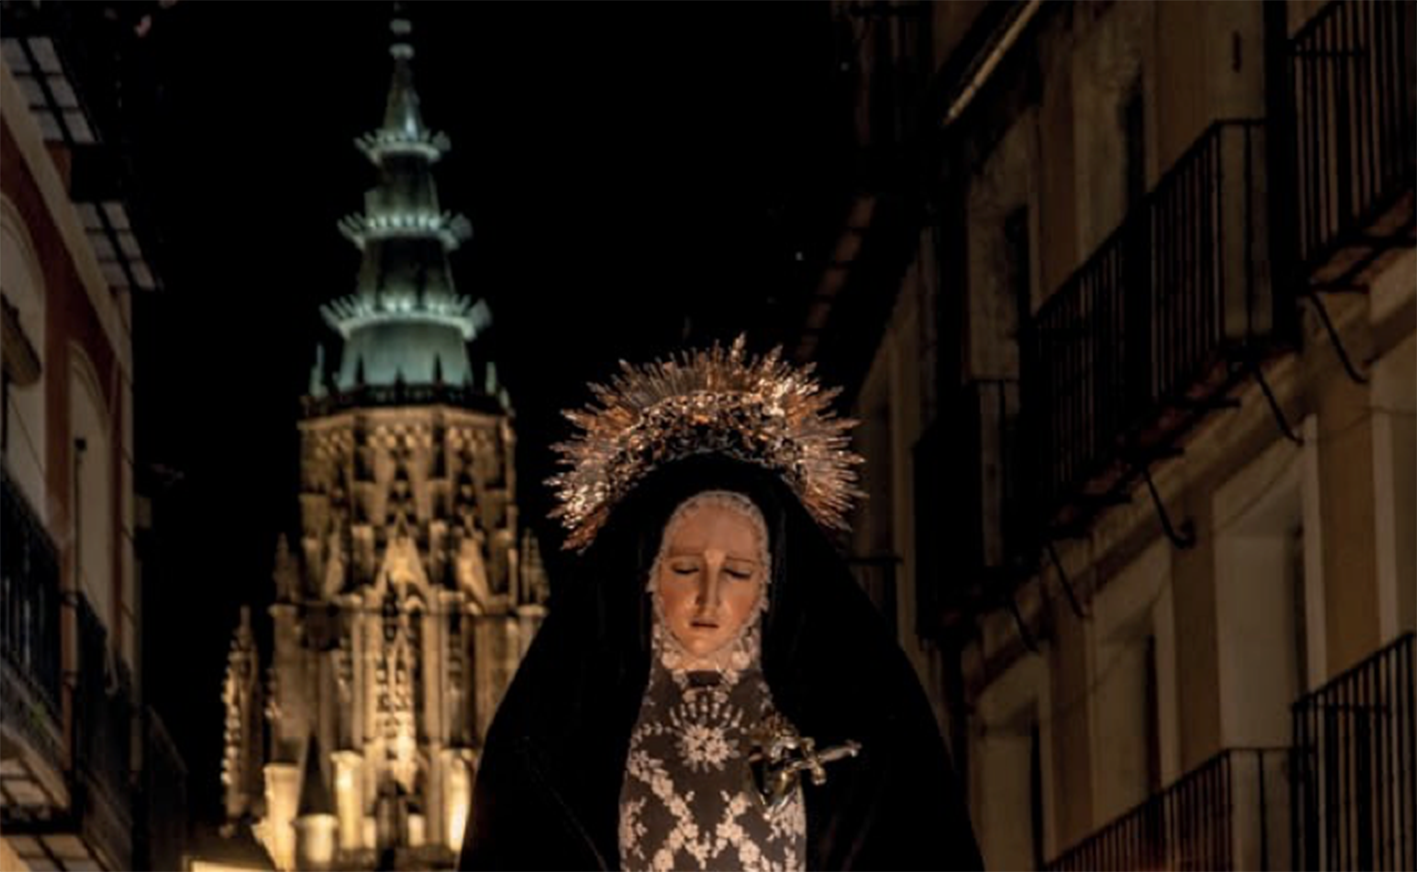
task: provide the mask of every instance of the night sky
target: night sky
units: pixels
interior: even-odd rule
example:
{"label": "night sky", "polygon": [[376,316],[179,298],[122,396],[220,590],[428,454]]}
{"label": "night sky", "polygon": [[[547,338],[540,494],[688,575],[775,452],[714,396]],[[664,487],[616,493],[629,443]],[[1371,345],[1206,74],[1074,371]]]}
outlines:
{"label": "night sky", "polygon": [[[849,118],[830,7],[803,2],[776,4],[410,4],[415,77],[427,124],[450,135],[454,148],[435,169],[444,207],[469,216],[475,235],[452,259],[459,291],[489,301],[496,324],[486,338],[517,411],[522,514],[553,552],[560,538],[545,522],[551,444],[569,435],[557,410],[586,401],[585,382],[609,375],[617,359],[642,360],[709,337],[729,338],[744,329],[759,351],[795,320],[826,259],[847,197]],[[271,568],[276,535],[297,533],[298,409],[319,342],[333,362],[338,344],[318,316],[319,304],[352,291],[360,255],[335,229],[338,217],[358,210],[377,175],[351,141],[380,123],[391,70],[387,3],[181,3],[159,10],[143,39],[158,86],[138,154],[143,186],[157,224],[163,290],[135,300],[136,439],[140,486],[153,500],[154,539],[147,550],[144,652],[147,697],[167,722],[189,764],[194,816],[211,821],[218,813],[222,677],[226,652],[241,602],[263,612],[272,595]]]}

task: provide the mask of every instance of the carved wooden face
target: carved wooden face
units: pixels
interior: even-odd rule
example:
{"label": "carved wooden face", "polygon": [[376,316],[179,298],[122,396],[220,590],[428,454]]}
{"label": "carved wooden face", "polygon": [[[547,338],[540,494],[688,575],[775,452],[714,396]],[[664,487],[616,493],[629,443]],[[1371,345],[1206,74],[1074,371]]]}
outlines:
{"label": "carved wooden face", "polygon": [[741,512],[725,506],[708,504],[689,510],[666,531],[666,545],[656,581],[666,624],[688,654],[705,658],[723,649],[737,638],[747,620],[753,616],[763,592],[766,568],[760,561],[764,548],[754,523]]}

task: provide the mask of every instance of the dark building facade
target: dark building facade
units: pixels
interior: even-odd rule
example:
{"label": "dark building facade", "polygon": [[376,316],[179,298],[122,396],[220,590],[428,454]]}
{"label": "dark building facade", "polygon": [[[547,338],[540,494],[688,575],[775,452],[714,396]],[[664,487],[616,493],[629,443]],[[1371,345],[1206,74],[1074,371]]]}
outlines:
{"label": "dark building facade", "polygon": [[184,765],[158,714],[145,702],[143,674],[143,578],[138,543],[143,525],[134,464],[132,330],[134,297],[157,289],[154,237],[129,160],[129,105],[116,98],[121,84],[133,85],[133,60],[142,56],[140,22],[156,5],[70,7],[5,2],[0,8],[0,155],[0,312],[3,316],[2,528],[0,550],[0,862],[7,869],[123,869],[180,862],[185,836]]}
{"label": "dark building facade", "polygon": [[858,145],[865,164],[884,154],[884,170],[868,174],[801,329],[797,352],[849,383],[871,499],[857,522],[854,549],[894,568],[892,593],[879,596],[928,686],[970,785],[971,807],[988,865],[1001,868],[1408,868],[1414,861],[1414,666],[1417,344],[1412,212],[1417,60],[1410,4],[1335,2],[837,3],[846,68],[857,70]]}

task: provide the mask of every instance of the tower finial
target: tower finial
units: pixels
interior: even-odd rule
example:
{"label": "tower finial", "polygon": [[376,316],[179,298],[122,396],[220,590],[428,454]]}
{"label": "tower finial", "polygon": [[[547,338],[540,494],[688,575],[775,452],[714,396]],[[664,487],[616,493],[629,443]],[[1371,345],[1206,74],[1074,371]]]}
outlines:
{"label": "tower finial", "polygon": [[[378,188],[366,194],[363,212],[340,220],[339,229],[362,253],[355,292],[322,306],[325,319],[344,341],[338,368],[333,372],[338,394],[367,384],[378,387],[393,386],[400,372],[410,386],[435,382],[434,359],[440,357],[442,378],[449,384],[462,383],[469,366],[466,346],[489,325],[485,304],[457,293],[448,256],[472,235],[467,218],[442,209],[431,169],[451,145],[446,136],[430,129],[423,120],[413,74],[412,26],[405,3],[385,7],[394,57],[381,125],[356,139],[356,144],[379,172]],[[404,327],[418,324],[420,340],[411,343]],[[311,397],[318,395],[312,379]]]}
{"label": "tower finial", "polygon": [[412,46],[407,40],[412,31],[412,25],[405,12],[404,3],[396,2],[393,5],[393,17],[390,23],[390,29],[394,36],[394,40],[390,48],[391,55],[396,58],[411,58],[414,54]]}

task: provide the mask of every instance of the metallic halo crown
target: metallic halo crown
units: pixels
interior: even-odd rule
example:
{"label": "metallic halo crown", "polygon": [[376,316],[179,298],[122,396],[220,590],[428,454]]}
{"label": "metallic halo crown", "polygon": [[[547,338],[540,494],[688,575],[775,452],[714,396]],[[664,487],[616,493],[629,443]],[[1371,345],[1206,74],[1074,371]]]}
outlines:
{"label": "metallic halo crown", "polygon": [[745,353],[745,339],[741,334],[727,350],[718,345],[638,366],[621,361],[621,371],[606,385],[591,385],[595,400],[584,408],[563,413],[579,431],[571,440],[553,446],[566,470],[548,479],[559,504],[550,517],[558,518],[568,533],[564,548],[583,550],[591,544],[614,508],[647,474],[668,463],[695,455],[721,454],[768,469],[781,477],[820,525],[846,530],[845,518],[854,498],[862,496],[854,469],[863,459],[849,450],[847,432],[857,421],[837,418],[830,407],[840,389],[824,390],[812,374],[814,366],[796,368],[780,359],[780,347],[757,359]]}

